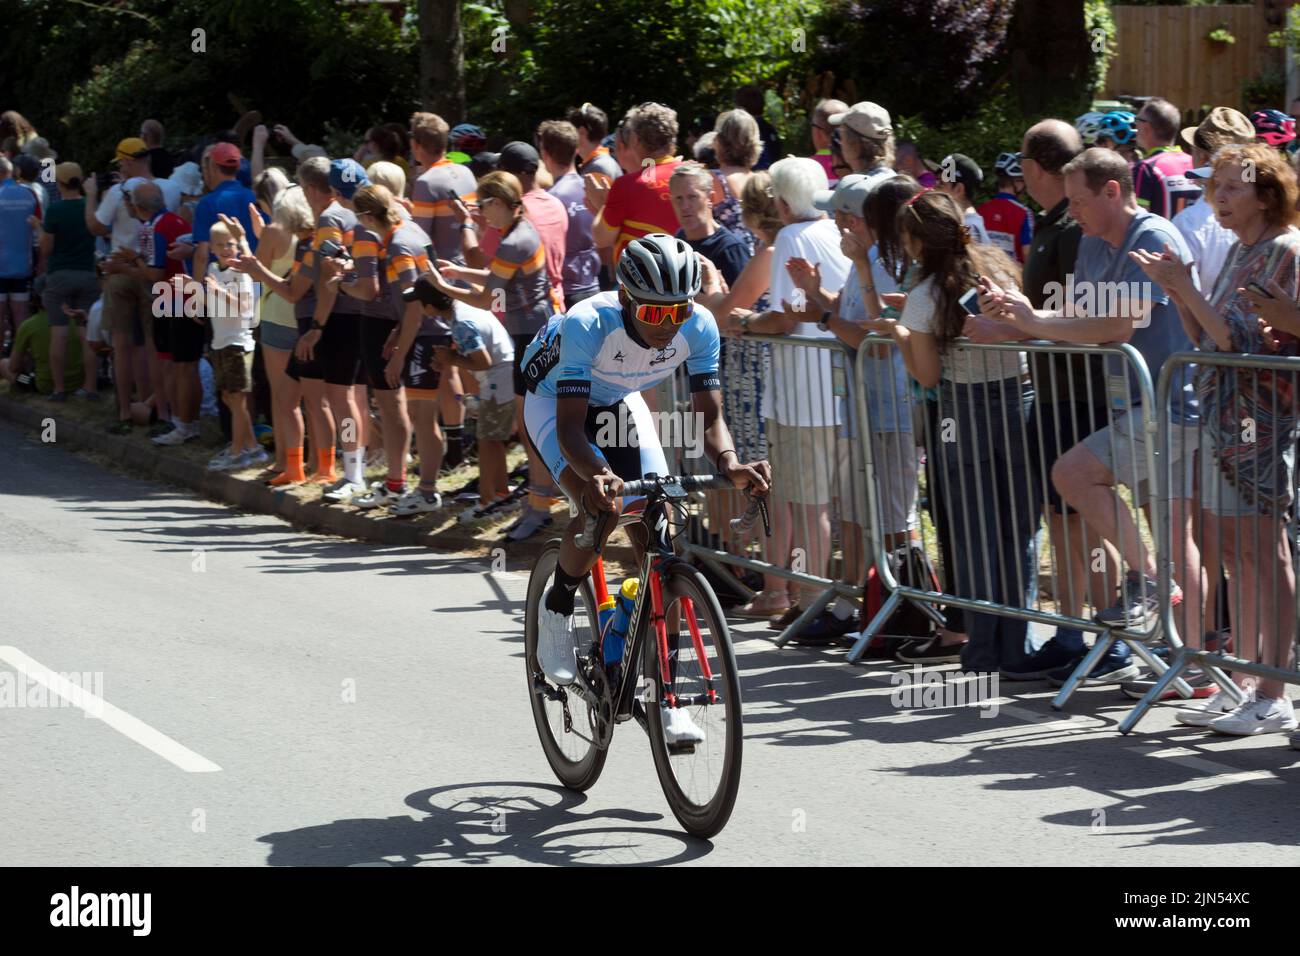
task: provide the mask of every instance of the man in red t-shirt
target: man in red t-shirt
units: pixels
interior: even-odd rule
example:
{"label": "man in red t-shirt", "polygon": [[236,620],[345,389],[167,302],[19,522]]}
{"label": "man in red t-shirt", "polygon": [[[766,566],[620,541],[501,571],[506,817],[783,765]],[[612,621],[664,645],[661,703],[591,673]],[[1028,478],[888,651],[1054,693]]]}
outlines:
{"label": "man in red t-shirt", "polygon": [[648,103],[630,110],[625,119],[628,136],[627,148],[632,151],[641,172],[624,174],[611,185],[606,185],[593,176],[585,176],[586,204],[596,216],[593,226],[593,239],[599,249],[613,248],[614,262],[630,240],[653,233],[675,234],[678,224],[669,193],[669,179],[682,158],[673,156],[678,130],[675,110],[657,103]]}
{"label": "man in red t-shirt", "polygon": [[558,312],[564,312],[563,269],[567,245],[568,213],[564,203],[537,185],[536,176],[541,158],[534,147],[521,141],[512,141],[501,149],[498,169],[516,176],[524,189],[523,201],[526,215],[540,236],[544,251],[553,308]]}

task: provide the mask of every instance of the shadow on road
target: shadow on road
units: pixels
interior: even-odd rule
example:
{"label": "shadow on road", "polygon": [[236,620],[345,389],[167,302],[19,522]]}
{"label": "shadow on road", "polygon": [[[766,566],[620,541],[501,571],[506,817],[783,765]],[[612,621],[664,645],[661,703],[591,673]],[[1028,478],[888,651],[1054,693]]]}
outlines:
{"label": "shadow on road", "polygon": [[708,855],[713,845],[674,829],[646,826],[663,820],[663,815],[622,809],[583,813],[586,796],[555,785],[516,781],[494,781],[452,785],[415,792],[404,801],[421,816],[349,819],[261,836],[258,841],[269,845],[268,866],[413,866],[433,863],[634,866],[657,866],[681,863]]}

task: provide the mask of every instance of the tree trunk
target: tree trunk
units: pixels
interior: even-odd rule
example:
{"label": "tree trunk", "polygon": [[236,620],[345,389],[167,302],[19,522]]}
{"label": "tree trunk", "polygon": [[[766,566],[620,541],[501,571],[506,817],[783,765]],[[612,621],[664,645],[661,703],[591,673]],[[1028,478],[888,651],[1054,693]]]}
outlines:
{"label": "tree trunk", "polygon": [[1042,115],[1059,104],[1084,100],[1090,97],[1085,88],[1089,74],[1092,38],[1086,33],[1083,0],[1018,0],[1009,30],[1013,89],[1023,112],[1028,116]]}
{"label": "tree trunk", "polygon": [[453,126],[465,120],[466,106],[463,42],[461,30],[459,0],[418,0],[419,39],[419,93],[422,106],[436,113]]}

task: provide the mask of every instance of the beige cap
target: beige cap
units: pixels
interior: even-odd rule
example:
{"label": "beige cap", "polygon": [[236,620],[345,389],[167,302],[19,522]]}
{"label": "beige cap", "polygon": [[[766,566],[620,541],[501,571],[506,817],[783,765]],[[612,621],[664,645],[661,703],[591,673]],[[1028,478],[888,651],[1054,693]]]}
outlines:
{"label": "beige cap", "polygon": [[66,185],[70,183],[73,179],[80,181],[84,179],[84,175],[81,167],[75,162],[67,162],[58,163],[55,167],[56,182]]}
{"label": "beige cap", "polygon": [[847,112],[833,114],[826,119],[830,125],[845,125],[859,135],[867,138],[883,140],[893,133],[889,112],[877,104],[867,101],[854,104]]}

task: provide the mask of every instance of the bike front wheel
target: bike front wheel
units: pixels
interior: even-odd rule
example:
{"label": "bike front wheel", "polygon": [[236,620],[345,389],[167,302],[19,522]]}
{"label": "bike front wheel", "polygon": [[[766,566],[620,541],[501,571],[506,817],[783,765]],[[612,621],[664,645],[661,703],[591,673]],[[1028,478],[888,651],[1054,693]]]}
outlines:
{"label": "bike front wheel", "polygon": [[[537,660],[538,614],[557,567],[560,543],[557,538],[543,549],[529,579],[525,617],[525,663],[531,707],[538,735],[548,762],[559,781],[571,790],[584,791],[594,784],[602,771],[607,753],[596,745],[595,716],[584,700],[573,689],[556,688],[547,681]],[[574,615],[575,639],[580,655],[585,655],[595,639],[598,616],[594,590],[589,575],[575,594]]]}
{"label": "bike front wheel", "polygon": [[[661,672],[659,643],[647,611],[643,673],[653,692],[646,706],[647,729],[656,770],[665,795],[676,819],[686,831],[699,838],[709,839],[724,827],[732,812],[739,788],[743,737],[740,684],[726,620],[716,596],[703,575],[685,562],[673,562],[664,570],[663,583],[669,677],[665,682]],[[668,703],[671,694],[701,738],[692,743],[670,743],[665,732],[665,720],[673,720]],[[692,619],[699,639],[692,637]]]}

